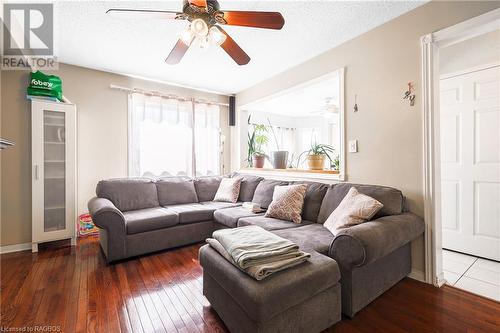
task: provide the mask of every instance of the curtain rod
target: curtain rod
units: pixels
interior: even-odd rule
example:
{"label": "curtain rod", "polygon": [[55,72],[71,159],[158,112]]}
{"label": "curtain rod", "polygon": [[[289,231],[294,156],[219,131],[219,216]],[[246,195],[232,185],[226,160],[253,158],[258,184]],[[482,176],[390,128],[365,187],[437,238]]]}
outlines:
{"label": "curtain rod", "polygon": [[196,103],[203,104],[223,106],[228,107],[229,105],[228,103],[224,103],[209,101],[203,99],[187,98],[180,97],[176,95],[163,93],[158,91],[149,91],[137,88],[131,88],[119,86],[112,84],[111,83],[110,88],[112,89],[129,92],[130,93],[140,93],[149,96],[154,96],[163,97],[180,101],[192,101]]}

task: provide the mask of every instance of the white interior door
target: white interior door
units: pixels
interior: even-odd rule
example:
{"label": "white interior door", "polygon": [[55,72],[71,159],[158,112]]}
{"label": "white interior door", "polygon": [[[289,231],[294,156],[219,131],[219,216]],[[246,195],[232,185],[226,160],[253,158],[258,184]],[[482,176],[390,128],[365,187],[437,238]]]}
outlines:
{"label": "white interior door", "polygon": [[443,237],[443,248],[500,261],[500,102],[500,66],[489,68],[440,80],[440,126],[441,148],[441,194]]}

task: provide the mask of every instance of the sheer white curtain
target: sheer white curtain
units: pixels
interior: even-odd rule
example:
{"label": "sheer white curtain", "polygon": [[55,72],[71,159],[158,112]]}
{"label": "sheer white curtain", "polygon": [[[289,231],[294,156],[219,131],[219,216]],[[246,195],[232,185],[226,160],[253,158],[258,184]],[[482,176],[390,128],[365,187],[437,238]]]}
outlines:
{"label": "sheer white curtain", "polygon": [[[308,150],[311,148],[312,144],[321,142],[319,134],[315,128],[299,128],[297,132],[297,136],[298,138],[296,144],[296,158],[298,158],[303,152]],[[303,155],[298,166],[300,168],[307,168],[307,161]]]}
{"label": "sheer white curtain", "polygon": [[191,175],[193,162],[192,143],[192,134],[193,122],[191,102],[186,102],[155,96],[148,96],[138,93],[131,93],[129,97],[130,122],[129,137],[129,175],[134,176],[145,176],[156,177],[172,175]]}
{"label": "sheer white curtain", "polygon": [[[295,159],[296,158],[295,145],[296,129],[292,128],[273,126],[271,131],[271,128],[269,128],[267,133],[268,141],[267,145],[263,148],[265,153],[269,156],[272,151],[280,150],[289,152],[289,161],[292,157],[292,153]],[[266,166],[271,167],[270,161],[266,161]],[[273,129],[276,136],[276,140],[273,134]],[[275,145],[277,140],[278,145],[279,146]]]}
{"label": "sheer white curtain", "polygon": [[215,175],[220,174],[221,170],[220,165],[221,148],[220,135],[220,109],[218,105],[199,104],[195,104],[195,154],[196,176],[209,175]]}
{"label": "sheer white curtain", "polygon": [[[290,154],[294,152],[295,146],[295,136],[296,128],[290,128],[273,126],[271,131],[270,128],[267,134],[269,141],[267,148],[268,152],[278,150],[279,145],[279,150],[284,150],[289,151]],[[273,130],[275,135],[276,135],[276,141],[275,139],[273,135]],[[275,145],[278,140],[278,146]]]}
{"label": "sheer white curtain", "polygon": [[131,93],[129,97],[129,175],[134,176],[161,177],[167,176],[188,175],[186,176],[220,174],[220,112],[219,107],[215,105],[196,104],[193,110],[191,101],[182,101],[156,96],[149,96],[139,93]]}

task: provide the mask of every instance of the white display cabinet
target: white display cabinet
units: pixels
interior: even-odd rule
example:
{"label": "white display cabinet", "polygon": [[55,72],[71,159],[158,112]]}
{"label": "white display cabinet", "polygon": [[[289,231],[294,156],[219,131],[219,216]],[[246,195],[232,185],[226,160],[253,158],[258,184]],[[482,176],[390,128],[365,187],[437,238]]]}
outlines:
{"label": "white display cabinet", "polygon": [[76,108],[74,104],[52,102],[40,99],[31,99],[32,123],[32,252],[38,252],[38,243],[66,239],[71,239],[71,245],[76,244],[76,157]]}

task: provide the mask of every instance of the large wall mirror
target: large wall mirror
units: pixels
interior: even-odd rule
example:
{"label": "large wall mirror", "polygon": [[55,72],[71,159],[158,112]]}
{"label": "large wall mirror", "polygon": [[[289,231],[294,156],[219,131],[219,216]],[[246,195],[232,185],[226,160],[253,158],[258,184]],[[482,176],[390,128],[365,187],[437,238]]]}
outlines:
{"label": "large wall mirror", "polygon": [[257,173],[268,173],[279,174],[288,173],[300,178],[317,178],[344,179],[344,68],[240,107],[239,117],[241,170]]}

